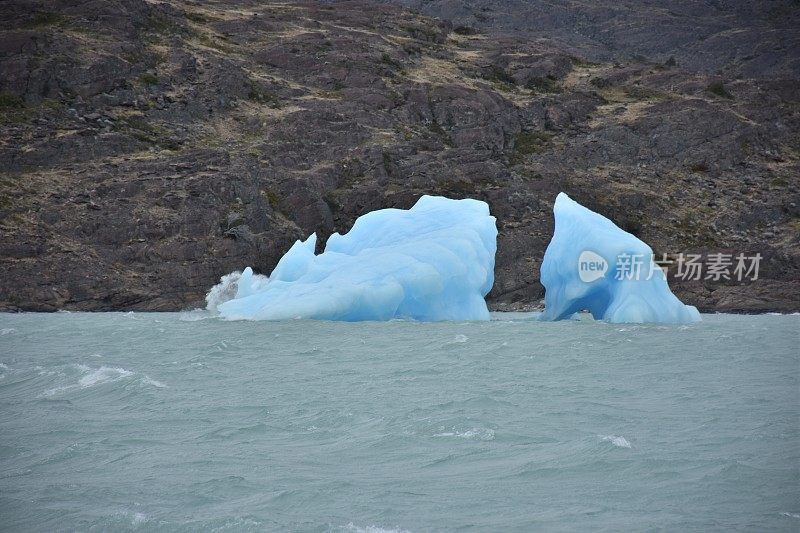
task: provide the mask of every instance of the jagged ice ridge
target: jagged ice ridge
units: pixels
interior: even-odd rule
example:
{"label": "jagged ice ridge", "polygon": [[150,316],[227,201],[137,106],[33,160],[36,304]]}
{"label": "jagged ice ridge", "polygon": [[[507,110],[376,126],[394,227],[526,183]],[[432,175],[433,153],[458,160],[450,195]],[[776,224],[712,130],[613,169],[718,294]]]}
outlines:
{"label": "jagged ice ridge", "polygon": [[451,320],[488,320],[489,314],[484,298],[493,285],[497,230],[494,218],[485,202],[470,199],[458,200],[424,195],[410,210],[384,209],[371,212],[358,218],[348,233],[330,235],[323,253],[315,256],[316,234],[295,243],[281,259],[267,280],[254,274],[251,268],[246,268],[236,280],[235,274],[227,280],[236,283],[236,295],[220,303],[221,298],[229,297],[231,283],[222,283],[207,296],[210,310],[216,309],[223,318],[236,319],[276,320],[298,318],[353,321],[404,318],[426,321]]}
{"label": "jagged ice ridge", "polygon": [[700,321],[700,315],[695,307],[683,304],[670,290],[665,276],[653,259],[652,249],[640,239],[618,227],[609,219],[582,206],[564,193],[559,193],[554,204],[555,228],[553,236],[546,250],[541,268],[540,278],[545,290],[545,310],[540,320],[565,320],[581,310],[589,310],[595,319],[624,323],[641,323],[645,322],[679,324]]}

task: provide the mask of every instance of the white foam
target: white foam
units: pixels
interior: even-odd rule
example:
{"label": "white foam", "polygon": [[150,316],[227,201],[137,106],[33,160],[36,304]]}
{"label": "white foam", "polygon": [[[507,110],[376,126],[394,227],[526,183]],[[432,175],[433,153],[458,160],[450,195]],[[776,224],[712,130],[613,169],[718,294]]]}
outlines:
{"label": "white foam", "polygon": [[[62,377],[66,375],[62,370],[48,370],[41,366],[38,365],[33,368],[39,376],[58,376]],[[80,369],[84,365],[73,365]],[[81,370],[88,370],[88,367],[86,367]]]}
{"label": "white foam", "polygon": [[782,516],[786,516],[791,518],[800,519],[800,514],[796,513],[786,512],[782,512],[781,514]]}
{"label": "white foam", "polygon": [[72,389],[77,387],[76,385],[72,385],[70,386],[58,387],[44,391],[44,393],[42,393],[42,396],[49,397],[57,394],[64,391]]}
{"label": "white foam", "polygon": [[[236,297],[238,289],[239,281],[242,275],[242,271],[236,271],[220,277],[220,283],[212,287],[205,297],[207,304],[206,310],[212,312],[216,313],[218,306]],[[253,289],[261,289],[267,285],[269,278],[264,275],[252,274],[251,281],[254,285]],[[199,320],[203,318],[198,318],[194,320]]]}
{"label": "white foam", "polygon": [[460,334],[455,336],[453,340],[448,343],[448,344],[452,344],[465,343],[468,341],[468,337],[466,335]]}
{"label": "white foam", "polygon": [[213,318],[213,315],[206,310],[200,309],[193,309],[193,310],[181,312],[179,319],[180,321],[189,322],[201,321],[206,319]]}
{"label": "white foam", "polygon": [[234,271],[229,274],[222,276],[219,283],[215,285],[210,289],[205,298],[207,305],[206,309],[212,312],[216,312],[219,305],[234,298],[238,287],[238,282],[241,277],[241,271]]}
{"label": "white foam", "polygon": [[397,527],[389,529],[373,525],[369,525],[364,527],[355,525],[351,522],[345,526],[340,527],[340,531],[346,532],[363,533],[411,533],[407,530]]}
{"label": "white foam", "polygon": [[0,336],[3,336],[12,334],[17,332],[18,331],[14,328],[2,328],[4,329],[0,329]]}
{"label": "white foam", "polygon": [[165,388],[168,386],[167,385],[159,381],[153,379],[146,375],[142,378],[142,383],[153,386],[159,388]]}
{"label": "white foam", "polygon": [[472,428],[465,431],[459,431],[455,428],[451,428],[451,431],[441,431],[445,428],[440,427],[440,433],[434,434],[433,437],[453,437],[471,440],[487,441],[494,440],[495,434],[494,430],[486,428]]}
{"label": "white foam", "polygon": [[91,372],[79,380],[79,385],[84,388],[111,381],[115,381],[121,378],[129,376],[133,374],[133,372],[122,368],[117,368],[103,366]]}
{"label": "white foam", "polygon": [[[66,391],[78,388],[87,388],[95,385],[112,382],[133,375],[135,372],[120,368],[102,366],[96,369],[80,364],[75,364],[74,367],[83,372],[89,372],[79,380],[78,383],[49,389],[44,392],[42,396],[51,396]],[[52,375],[56,374],[63,376],[64,374],[59,372],[45,371],[40,371],[38,375]]]}
{"label": "white foam", "polygon": [[611,442],[615,446],[623,448],[631,448],[631,444],[628,440],[621,436],[608,435],[603,437],[601,440]]}
{"label": "white foam", "polygon": [[0,363],[0,369],[6,370],[10,370],[10,367],[3,363]]}

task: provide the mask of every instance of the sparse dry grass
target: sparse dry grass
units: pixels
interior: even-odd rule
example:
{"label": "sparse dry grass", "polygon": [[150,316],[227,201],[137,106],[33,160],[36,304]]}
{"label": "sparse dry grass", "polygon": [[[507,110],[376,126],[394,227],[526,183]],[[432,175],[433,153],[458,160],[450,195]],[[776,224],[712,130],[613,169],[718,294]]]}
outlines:
{"label": "sparse dry grass", "polygon": [[624,105],[624,111],[617,113],[617,112],[623,104],[618,103],[614,103],[598,106],[592,114],[592,118],[589,122],[590,128],[598,128],[613,123],[618,123],[633,124],[639,119],[647,115],[648,111],[656,102],[631,102]]}
{"label": "sparse dry grass", "polygon": [[454,62],[446,60],[425,56],[418,61],[412,68],[407,69],[406,74],[406,78],[417,83],[425,83],[433,85],[441,85],[447,83],[460,84],[464,84],[465,80],[462,72]]}

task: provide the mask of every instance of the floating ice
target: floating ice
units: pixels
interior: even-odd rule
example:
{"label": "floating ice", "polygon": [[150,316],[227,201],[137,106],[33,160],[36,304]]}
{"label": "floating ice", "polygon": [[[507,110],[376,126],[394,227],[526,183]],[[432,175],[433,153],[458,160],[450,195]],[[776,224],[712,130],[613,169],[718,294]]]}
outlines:
{"label": "floating ice", "polygon": [[673,295],[661,270],[654,262],[651,248],[633,235],[622,230],[608,219],[582,206],[561,192],[554,205],[555,229],[553,237],[546,250],[541,268],[540,279],[545,288],[545,310],[540,320],[558,320],[565,319],[582,310],[589,310],[595,318],[618,323],[639,323],[646,322],[679,324],[700,321],[700,315],[695,307],[685,305]]}
{"label": "floating ice", "polygon": [[[273,320],[299,318],[354,321],[405,318],[427,321],[446,320],[489,320],[489,314],[484,298],[493,285],[497,229],[486,203],[472,199],[455,200],[424,195],[410,210],[385,209],[372,212],[358,218],[350,231],[344,235],[336,233],[329,238],[323,254],[315,255],[316,234],[312,234],[306,241],[297,241],[281,259],[268,279],[254,275],[252,269],[246,268],[238,278],[234,275],[212,290],[207,299],[224,318]],[[233,280],[236,284],[236,295],[224,302],[218,300],[231,296]]]}

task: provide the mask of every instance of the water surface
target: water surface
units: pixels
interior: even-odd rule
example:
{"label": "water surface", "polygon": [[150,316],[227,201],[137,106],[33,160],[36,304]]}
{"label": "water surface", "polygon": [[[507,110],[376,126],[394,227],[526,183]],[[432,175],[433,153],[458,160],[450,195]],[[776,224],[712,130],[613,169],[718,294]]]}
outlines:
{"label": "water surface", "polygon": [[225,322],[196,313],[0,314],[0,522],[3,530],[256,531],[444,531],[714,530],[797,531],[800,525],[800,316],[705,315],[703,322],[689,326],[619,325],[589,322],[538,323],[521,314],[500,314],[486,323],[439,323]]}

